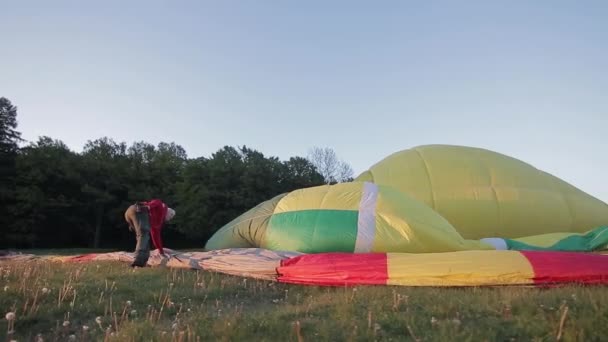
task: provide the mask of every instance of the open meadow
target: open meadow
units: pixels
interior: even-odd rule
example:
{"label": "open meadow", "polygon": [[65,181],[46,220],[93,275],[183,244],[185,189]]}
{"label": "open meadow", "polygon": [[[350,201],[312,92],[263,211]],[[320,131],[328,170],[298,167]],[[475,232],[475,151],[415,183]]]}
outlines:
{"label": "open meadow", "polygon": [[4,311],[2,333],[7,341],[323,341],[556,341],[601,341],[608,335],[608,290],[604,287],[580,287],[572,286],[548,289],[523,287],[485,288],[425,288],[364,286],[346,288],[297,286],[194,270],[163,268],[132,269],[124,262],[63,263],[48,261],[0,262],[0,305]]}

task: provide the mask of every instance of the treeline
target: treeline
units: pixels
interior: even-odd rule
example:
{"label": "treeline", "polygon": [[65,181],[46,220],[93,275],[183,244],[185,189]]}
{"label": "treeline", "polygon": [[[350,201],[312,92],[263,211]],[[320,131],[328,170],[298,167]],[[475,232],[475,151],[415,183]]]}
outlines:
{"label": "treeline", "polygon": [[185,149],[174,143],[161,143],[156,146],[145,142],[138,142],[129,146],[106,137],[89,141],[80,153],[70,150],[62,141],[42,136],[35,143],[23,144],[17,128],[16,109],[7,98],[0,98],[0,172],[2,179],[0,193],[0,221],[1,227],[0,248],[63,248],[70,247],[133,248],[134,236],[127,228],[123,214],[127,206],[139,200],[161,198],[177,211],[176,217],[163,233],[164,242],[169,248],[202,247],[207,239],[220,227],[255,205],[278,194],[300,188],[324,184],[328,177],[321,174],[310,159],[296,156],[283,161],[275,157],[268,157],[252,148],[226,146],[208,157],[188,158]]}

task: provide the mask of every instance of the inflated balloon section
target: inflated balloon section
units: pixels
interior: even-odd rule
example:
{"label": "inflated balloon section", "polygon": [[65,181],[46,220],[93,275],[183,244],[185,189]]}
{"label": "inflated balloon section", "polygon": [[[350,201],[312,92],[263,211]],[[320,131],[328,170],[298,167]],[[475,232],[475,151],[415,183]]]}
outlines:
{"label": "inflated balloon section", "polygon": [[283,260],[277,270],[278,280],[291,283],[326,285],[343,284],[378,284],[446,286],[562,283],[567,282],[606,283],[608,259],[601,253],[608,252],[608,205],[568,183],[515,158],[481,148],[445,145],[427,145],[396,152],[374,164],[351,182],[300,189],[271,198],[239,216],[218,230],[206,243],[205,249],[209,251],[236,248],[260,248],[265,250],[298,252],[304,255]]}
{"label": "inflated balloon section", "polygon": [[351,182],[300,189],[271,198],[239,216],[218,230],[206,243],[206,250],[249,247],[310,253],[336,252],[359,253],[377,252],[398,253],[432,253],[477,250],[542,250],[587,252],[605,249],[608,242],[608,205],[565,182],[516,159],[483,149],[457,146],[432,145],[418,147],[393,154],[373,166]]}

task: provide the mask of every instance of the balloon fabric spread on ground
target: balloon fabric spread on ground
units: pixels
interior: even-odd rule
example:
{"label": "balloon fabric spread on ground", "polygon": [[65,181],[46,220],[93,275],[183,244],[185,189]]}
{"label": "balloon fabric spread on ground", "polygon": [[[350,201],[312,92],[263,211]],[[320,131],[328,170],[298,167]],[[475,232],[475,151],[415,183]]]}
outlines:
{"label": "balloon fabric spread on ground", "polygon": [[[373,165],[350,182],[300,189],[277,196],[251,209],[219,229],[206,244],[206,250],[245,247],[298,252],[303,255],[284,261],[277,270],[280,281],[316,285],[347,284],[448,285],[533,284],[548,282],[569,282],[606,283],[608,276],[606,256],[597,254],[608,249],[608,205],[568,183],[515,158],[480,148],[445,145],[427,145],[396,152]],[[588,265],[578,269],[572,260]]]}
{"label": "balloon fabric spread on ground", "polygon": [[[181,252],[165,248],[170,258],[162,257],[155,249],[150,256],[148,266],[191,269],[211,271],[230,275],[283,283],[324,286],[390,285],[397,286],[498,286],[508,285],[545,286],[563,284],[585,284],[589,285],[608,284],[608,254],[590,253],[522,251],[468,251],[437,253],[325,253],[309,254],[275,251],[257,248],[237,248],[200,252]],[[131,264],[135,254],[126,252],[110,252],[68,256],[39,255],[12,253],[0,256],[0,262],[14,262],[43,261],[63,263],[82,263],[98,261],[116,261]]]}

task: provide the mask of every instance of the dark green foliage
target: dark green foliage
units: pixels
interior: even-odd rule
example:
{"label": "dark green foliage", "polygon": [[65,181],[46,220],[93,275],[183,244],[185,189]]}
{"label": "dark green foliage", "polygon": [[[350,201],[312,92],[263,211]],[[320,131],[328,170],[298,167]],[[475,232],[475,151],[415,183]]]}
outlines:
{"label": "dark green foliage", "polygon": [[134,236],[124,220],[124,210],[135,201],[160,198],[177,211],[177,215],[163,232],[164,245],[169,248],[202,247],[207,239],[223,225],[250,208],[279,194],[300,188],[324,184],[324,179],[313,165],[305,158],[295,157],[282,161],[245,146],[237,148],[226,146],[214,153],[208,158],[202,157],[189,159],[184,148],[174,143],[161,142],[157,146],[141,141],[129,146],[106,137],[87,142],[81,153],[72,152],[63,142],[47,137],[40,137],[38,141],[19,149],[20,133],[15,131],[17,110],[8,100],[0,97],[0,142],[2,149],[0,169],[2,173],[0,229],[0,248],[54,248],[83,247],[129,249],[134,247]]}
{"label": "dark green foliage", "polygon": [[6,98],[0,96],[0,231],[6,232],[12,218],[16,193],[16,161],[18,153],[18,144],[21,140],[19,131],[16,131],[17,125],[17,108]]}
{"label": "dark green foliage", "polygon": [[293,157],[288,161],[283,162],[274,157],[267,158],[260,152],[247,147],[237,148],[226,146],[208,158],[199,158],[188,162],[183,169],[183,178],[177,186],[177,200],[180,217],[176,217],[176,224],[183,233],[204,241],[218,228],[254,206],[279,194],[301,188],[323,184],[324,179],[306,159],[299,157]]}
{"label": "dark green foliage", "polygon": [[11,221],[7,228],[8,232],[6,240],[10,247],[47,247],[51,246],[62,247],[70,245],[82,245],[88,239],[84,230],[86,218],[82,213],[83,209],[81,186],[83,180],[80,170],[80,163],[79,156],[68,149],[62,142],[46,137],[41,137],[37,142],[21,149],[16,166],[17,171],[16,194],[14,201]]}

